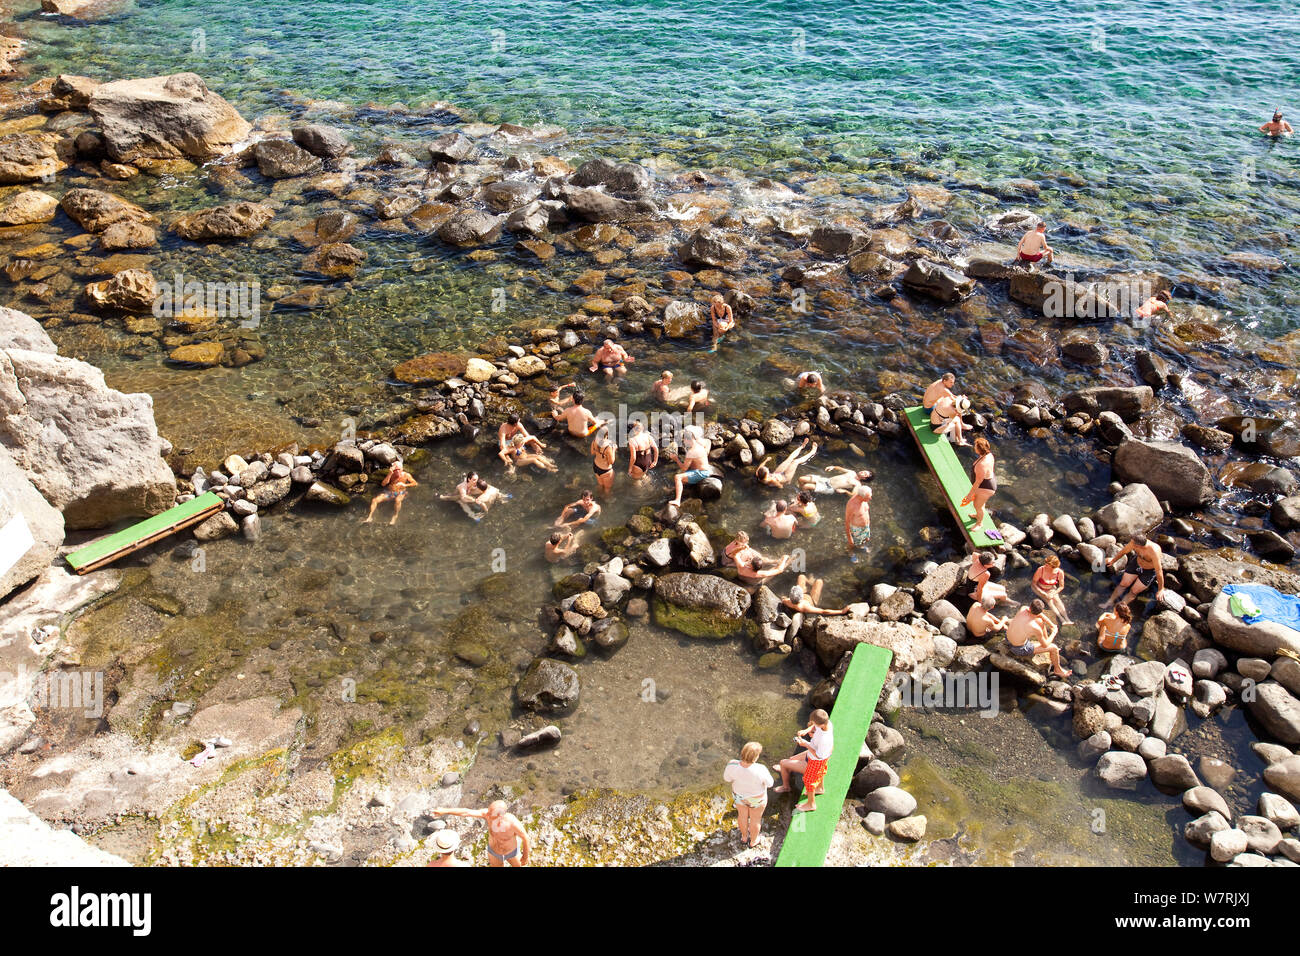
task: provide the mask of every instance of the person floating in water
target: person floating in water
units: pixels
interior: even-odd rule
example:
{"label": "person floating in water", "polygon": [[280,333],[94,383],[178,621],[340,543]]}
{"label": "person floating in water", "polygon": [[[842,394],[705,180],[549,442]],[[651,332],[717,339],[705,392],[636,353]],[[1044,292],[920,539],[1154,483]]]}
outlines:
{"label": "person floating in water", "polygon": [[735,328],[735,321],[732,308],[726,303],[722,295],[714,294],[711,301],[710,311],[713,339],[712,346],[709,351],[716,354],[721,337]]}
{"label": "person floating in water", "polygon": [[1282,112],[1276,109],[1271,121],[1261,126],[1260,131],[1265,133],[1274,138],[1279,138],[1291,135],[1293,133],[1293,129],[1289,123],[1284,120]]}
{"label": "person floating in water", "polygon": [[801,455],[804,448],[808,446],[810,440],[806,437],[801,444],[793,451],[787,457],[783,462],[774,469],[769,469],[768,464],[772,456],[765,457],[755,470],[755,478],[763,484],[773,487],[782,488],[790,482],[794,480],[798,467],[810,460],[817,452],[818,448],[815,444],[806,453]]}
{"label": "person floating in water", "polygon": [[1045,235],[1046,227],[1045,223],[1039,222],[1035,228],[1027,231],[1021,239],[1017,247],[1017,261],[1027,263],[1036,263],[1045,259],[1047,264],[1052,264],[1054,257],[1054,251],[1047,242]]}
{"label": "person floating in water", "polygon": [[790,588],[788,597],[782,599],[782,605],[794,613],[801,614],[836,616],[846,615],[850,612],[847,607],[839,609],[829,609],[820,607],[820,600],[824,585],[824,580],[800,573],[797,585]]}
{"label": "person floating in water", "polygon": [[417,486],[418,482],[403,469],[402,461],[398,460],[392,466],[383,481],[381,492],[372,499],[369,512],[363,523],[371,523],[377,507],[384,501],[392,501],[394,508],[394,513],[389,525],[395,524],[400,513],[404,499],[409,488]]}
{"label": "person floating in water", "polygon": [[589,369],[593,373],[599,371],[603,373],[607,379],[613,379],[616,375],[621,377],[627,373],[626,364],[635,361],[624,348],[616,343],[611,339],[606,339],[593,355]]}
{"label": "person floating in water", "polygon": [[[979,529],[984,522],[986,506],[998,487],[995,470],[996,464],[990,443],[982,436],[974,441],[974,450],[978,456],[972,468],[972,483],[971,488],[959,504],[963,505],[972,504],[974,509],[974,521],[973,528]],[[985,530],[986,537],[1001,540],[1001,533]]]}
{"label": "person floating in water", "polygon": [[579,499],[566,505],[555,522],[555,527],[561,527],[571,529],[591,521],[598,517],[602,509],[600,504],[595,502],[591,491],[587,490],[582,492]]}
{"label": "person floating in water", "polygon": [[828,477],[820,475],[803,475],[798,478],[798,485],[801,490],[818,494],[831,494],[836,493],[851,494],[855,485],[869,483],[875,477],[871,470],[853,470],[842,466],[828,465],[823,469],[832,475]]}

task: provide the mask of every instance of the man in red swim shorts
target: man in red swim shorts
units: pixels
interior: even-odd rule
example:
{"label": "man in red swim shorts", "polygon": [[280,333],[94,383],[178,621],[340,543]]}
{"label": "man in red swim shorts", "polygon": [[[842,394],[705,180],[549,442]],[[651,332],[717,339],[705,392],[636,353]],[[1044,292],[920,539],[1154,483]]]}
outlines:
{"label": "man in red swim shorts", "polygon": [[1040,222],[1035,228],[1027,232],[1022,238],[1017,248],[1017,261],[1036,263],[1045,258],[1048,265],[1053,261],[1054,253],[1045,238],[1045,224]]}

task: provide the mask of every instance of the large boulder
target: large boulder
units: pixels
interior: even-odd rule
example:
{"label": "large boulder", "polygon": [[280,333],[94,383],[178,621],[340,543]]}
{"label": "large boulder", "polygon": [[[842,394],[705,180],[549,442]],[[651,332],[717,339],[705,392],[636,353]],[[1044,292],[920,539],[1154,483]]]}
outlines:
{"label": "large boulder", "polygon": [[645,217],[654,214],[657,210],[653,202],[647,199],[623,199],[609,194],[597,188],[584,188],[568,186],[560,192],[570,218],[593,222],[615,222]]}
{"label": "large boulder", "polygon": [[576,707],[580,694],[580,677],[573,668],[561,662],[547,658],[538,658],[533,661],[515,688],[518,705],[525,710],[549,714],[562,714],[570,712]]}
{"label": "large boulder", "polygon": [[54,559],[64,538],[64,523],[62,514],[50,505],[31,483],[6,450],[0,445],[0,526],[0,599],[38,576]]}
{"label": "large boulder", "polygon": [[440,240],[452,245],[467,246],[489,242],[499,236],[505,217],[490,214],[481,210],[470,210],[453,216],[438,228],[437,235]]}
{"label": "large boulder", "polygon": [[1300,755],[1294,755],[1275,762],[1266,767],[1263,772],[1264,781],[1272,788],[1294,800],[1300,800]]}
{"label": "large boulder", "polygon": [[725,638],[743,629],[752,597],[745,589],[718,576],[688,572],[680,572],[656,576],[654,587],[654,619],[657,624],[674,629],[694,637]]}
{"label": "large boulder", "polygon": [[351,150],[351,146],[343,134],[334,127],[317,124],[311,124],[292,128],[291,134],[294,141],[301,148],[318,157],[332,159],[344,156]]}
{"label": "large boulder", "polygon": [[653,187],[653,176],[646,167],[633,163],[616,164],[606,159],[595,159],[582,164],[573,174],[568,181],[575,187],[593,187],[602,186],[609,192],[639,197],[648,195]]}
{"label": "large boulder", "polygon": [[321,159],[301,146],[287,140],[265,140],[255,145],[252,152],[253,157],[262,175],[274,179],[292,178],[321,171],[322,166]]}
{"label": "large boulder", "polygon": [[1126,421],[1134,421],[1154,405],[1154,391],[1146,385],[1126,387],[1101,386],[1082,389],[1065,395],[1062,401],[1067,412],[1071,414],[1084,413],[1094,418],[1104,411],[1113,411]]}
{"label": "large boulder", "polygon": [[1273,681],[1265,681],[1257,686],[1252,699],[1246,701],[1246,706],[1253,717],[1274,737],[1283,744],[1293,747],[1300,745],[1300,701],[1281,685]]}
{"label": "large boulder", "polygon": [[1180,558],[1180,576],[1198,602],[1212,601],[1225,585],[1233,583],[1255,583],[1268,586],[1289,594],[1300,594],[1300,574],[1265,565],[1234,550],[1221,550],[1196,552]]}
{"label": "large boulder", "polygon": [[25,190],[9,197],[0,204],[0,226],[16,226],[47,222],[55,217],[60,204],[51,196],[38,190]]}
{"label": "large boulder", "polygon": [[99,233],[116,223],[131,222],[151,224],[156,220],[140,206],[105,191],[79,187],[66,190],[59,204],[66,214],[88,232]]}
{"label": "large boulder", "polygon": [[159,292],[156,281],[150,272],[138,269],[128,269],[117,273],[110,279],[88,284],[85,288],[87,298],[96,311],[116,311],[142,313],[150,310]]}
{"label": "large boulder", "polygon": [[1206,466],[1189,446],[1173,442],[1131,440],[1120,445],[1113,456],[1113,468],[1116,479],[1124,483],[1143,482],[1162,500],[1166,500],[1175,508],[1194,509],[1211,500],[1214,494],[1214,483]]}
{"label": "large boulder", "polygon": [[108,155],[116,162],[129,163],[139,160],[184,158],[205,161],[225,154],[250,135],[251,127],[225,99],[209,90],[203,80],[193,72],[172,75],[110,82],[97,86],[90,98],[88,108],[98,123]]}
{"label": "large boulder", "polygon": [[1122,540],[1126,540],[1134,534],[1147,532],[1158,524],[1163,518],[1163,510],[1154,492],[1146,484],[1134,483],[1124,487],[1111,503],[1098,510],[1095,516],[1097,524],[1107,532]]}
{"label": "large boulder", "polygon": [[[169,448],[158,435],[149,394],[126,395],[106,387],[102,371],[82,361],[59,356],[48,338],[42,343],[32,343],[34,332],[17,321],[0,321],[0,443],[7,447],[14,461],[50,504],[62,512],[67,529],[100,528],[122,519],[155,514],[173,505],[176,493],[175,479],[162,456]],[[38,344],[38,349],[15,347],[23,344]]]}
{"label": "large boulder", "polygon": [[49,137],[32,133],[16,132],[0,137],[0,184],[27,183],[41,181],[52,181],[55,173],[65,165],[59,159],[52,141]]}
{"label": "large boulder", "polygon": [[1221,592],[1213,601],[1208,616],[1208,622],[1213,639],[1220,645],[1250,656],[1271,658],[1283,653],[1300,654],[1300,632],[1281,623],[1265,621],[1249,624],[1232,614],[1230,608],[1230,595]]}
{"label": "large boulder", "polygon": [[819,659],[826,668],[833,670],[845,653],[864,643],[887,649],[894,654],[893,669],[909,671],[934,656],[934,646],[931,632],[919,626],[900,622],[873,622],[853,620],[847,617],[824,618],[818,621],[813,643]]}
{"label": "large boulder", "polygon": [[694,267],[730,269],[744,260],[744,250],[729,237],[719,231],[705,227],[697,230],[680,245],[677,250],[678,257],[684,264]]}
{"label": "large boulder", "polygon": [[171,224],[171,231],[183,238],[193,241],[226,240],[247,238],[261,229],[274,218],[274,209],[267,204],[242,201],[231,204],[194,211],[181,216]]}
{"label": "large boulder", "polygon": [[975,287],[975,280],[955,270],[928,260],[915,260],[903,275],[903,284],[908,288],[933,299],[943,302],[955,302],[972,293]]}

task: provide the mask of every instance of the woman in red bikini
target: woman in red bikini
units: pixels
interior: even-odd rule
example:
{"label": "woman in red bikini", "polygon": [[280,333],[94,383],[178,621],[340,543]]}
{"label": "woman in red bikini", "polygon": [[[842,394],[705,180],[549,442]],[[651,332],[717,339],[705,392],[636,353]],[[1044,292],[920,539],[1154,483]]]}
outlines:
{"label": "woman in red bikini", "polygon": [[1074,623],[1070,618],[1061,598],[1065,583],[1065,575],[1060,566],[1060,557],[1050,553],[1046,558],[1044,564],[1037,569],[1031,581],[1031,587],[1034,593],[1045,601],[1055,614],[1062,625],[1070,625]]}

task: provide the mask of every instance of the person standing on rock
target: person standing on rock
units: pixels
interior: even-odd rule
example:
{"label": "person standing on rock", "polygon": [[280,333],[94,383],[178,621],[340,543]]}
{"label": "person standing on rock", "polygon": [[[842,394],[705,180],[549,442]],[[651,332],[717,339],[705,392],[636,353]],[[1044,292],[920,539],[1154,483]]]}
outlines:
{"label": "person standing on rock", "polygon": [[760,763],[762,747],[758,742],[748,742],[742,748],[739,760],[730,760],[724,770],[723,780],[731,785],[737,813],[737,825],[742,845],[756,848],[759,844],[762,816],[767,804],[767,792],[774,784],[774,779],[768,768]]}
{"label": "person standing on rock", "polygon": [[1126,650],[1127,638],[1131,628],[1132,610],[1127,604],[1121,604],[1112,611],[1104,612],[1099,616],[1097,623],[1098,633],[1098,645],[1102,650],[1110,652],[1122,652]]}
{"label": "person standing on rock", "polygon": [[1061,625],[1070,625],[1074,623],[1070,618],[1061,597],[1065,584],[1065,574],[1060,565],[1060,558],[1054,554],[1048,554],[1043,565],[1036,570],[1031,580],[1031,589],[1038,597],[1043,599],[1056,615]]}
{"label": "person standing on rock", "polygon": [[601,505],[594,501],[592,491],[583,491],[579,499],[566,505],[555,523],[556,527],[572,528],[595,520],[601,512]]}
{"label": "person standing on rock", "polygon": [[[974,513],[973,528],[978,529],[984,524],[986,506],[998,487],[995,470],[996,464],[990,443],[982,436],[975,440],[974,449],[978,457],[972,467],[972,486],[960,503],[963,506],[973,503]],[[986,531],[986,536],[992,538],[1000,537],[998,533]]]}
{"label": "person standing on rock", "polygon": [[1017,248],[1017,261],[1027,263],[1037,263],[1045,258],[1048,265],[1054,260],[1054,252],[1048,244],[1045,237],[1046,225],[1040,221],[1035,228],[1026,232],[1020,241]]}
{"label": "person standing on rock", "polygon": [[1143,534],[1134,534],[1115,556],[1106,561],[1107,569],[1117,565],[1120,559],[1127,556],[1120,582],[1108,600],[1103,604],[1103,608],[1109,608],[1123,592],[1128,591],[1119,603],[1126,606],[1139,594],[1146,590],[1153,582],[1157,584],[1157,600],[1163,594],[1165,587],[1161,548]]}
{"label": "person standing on rock", "polygon": [[925,411],[932,411],[936,403],[942,398],[956,399],[956,397],[952,390],[956,383],[955,373],[947,372],[938,380],[930,384],[923,395],[922,406]]}
{"label": "person standing on rock", "polygon": [[713,338],[712,346],[708,351],[716,354],[721,337],[735,328],[735,321],[732,308],[727,304],[721,294],[714,294],[711,299],[710,314]]}
{"label": "person standing on rock", "polygon": [[617,453],[616,447],[609,438],[607,426],[603,425],[596,432],[590,446],[590,452],[593,457],[593,471],[598,488],[602,495],[607,496],[612,493],[614,477],[614,465]]}
{"label": "person standing on rock", "polygon": [[1039,653],[1045,652],[1049,655],[1053,672],[1058,677],[1063,679],[1070,676],[1070,672],[1062,667],[1060,652],[1053,642],[1057,629],[1056,625],[1046,616],[1046,606],[1041,599],[1035,599],[1030,605],[1022,607],[1008,625],[1006,638],[1012,656],[1030,661]]}
{"label": "person standing on rock", "polygon": [[658,447],[656,442],[645,430],[641,420],[633,419],[628,426],[627,448],[629,457],[628,476],[637,482],[645,478],[658,462]]}
{"label": "person standing on rock", "polygon": [[600,426],[601,421],[584,406],[585,394],[579,390],[574,392],[569,406],[564,410],[563,415],[568,434],[574,437],[586,438]]}
{"label": "person standing on rock", "polygon": [[467,867],[472,864],[458,858],[455,854],[460,844],[460,837],[454,830],[444,829],[437,832],[434,838],[433,842],[438,855],[431,859],[427,865],[429,867]]}
{"label": "person standing on rock", "polygon": [[794,736],[794,742],[804,750],[796,756],[784,759],[772,767],[782,776],[782,784],[773,790],[779,794],[791,791],[790,778],[792,773],[802,773],[806,800],[794,808],[796,812],[816,811],[815,797],[824,792],[823,781],[833,749],[833,728],[827,712],[818,708],[811,713],[809,725]]}
{"label": "person standing on rock", "polygon": [[850,560],[856,563],[858,550],[866,551],[869,546],[871,534],[869,508],[872,497],[872,490],[867,485],[856,485],[846,505],[844,523]]}
{"label": "person standing on rock", "polygon": [[531,841],[523,825],[508,809],[508,805],[502,800],[495,800],[486,809],[446,808],[436,808],[430,811],[433,815],[466,817],[486,821],[489,833],[488,842],[489,866],[494,867],[520,867],[527,866],[531,853]]}
{"label": "person standing on rock", "polygon": [[627,373],[626,364],[635,361],[623,347],[610,339],[606,339],[593,355],[589,369],[593,373],[599,371],[603,373],[607,380],[612,380],[616,375],[622,377]]}
{"label": "person standing on rock", "polygon": [[404,470],[401,460],[396,460],[383,480],[381,492],[372,499],[369,512],[363,523],[371,523],[377,507],[384,501],[392,501],[395,513],[389,522],[390,526],[396,523],[401,510],[404,499],[409,488],[417,486],[418,482]]}

